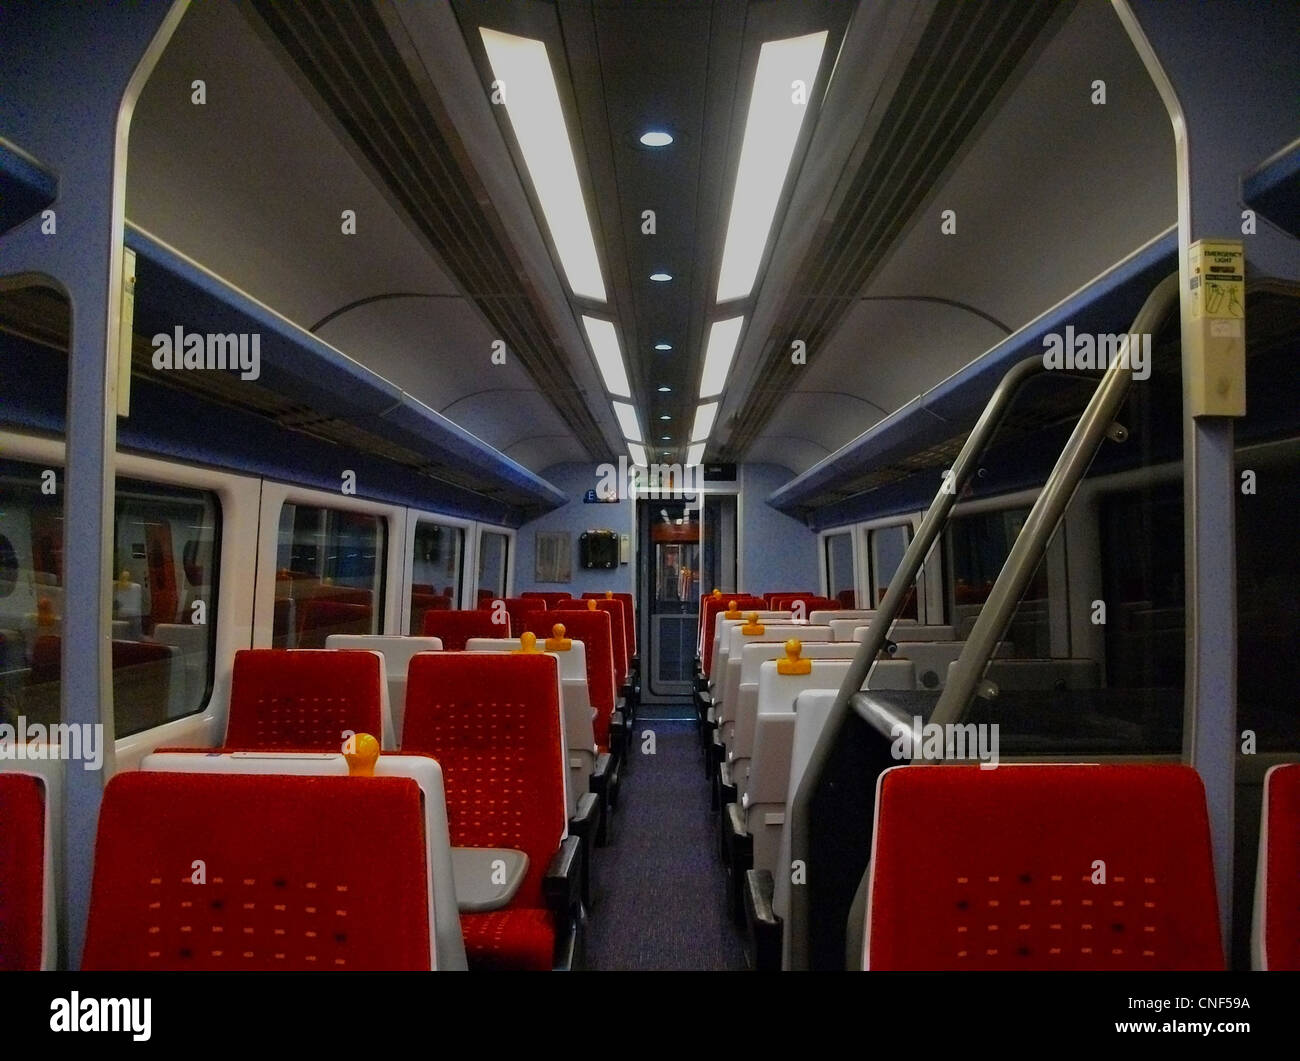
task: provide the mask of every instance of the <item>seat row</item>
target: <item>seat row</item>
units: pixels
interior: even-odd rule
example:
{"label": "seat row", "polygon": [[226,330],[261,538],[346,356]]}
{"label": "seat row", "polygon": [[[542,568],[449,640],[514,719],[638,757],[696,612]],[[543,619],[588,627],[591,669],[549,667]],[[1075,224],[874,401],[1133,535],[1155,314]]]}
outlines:
{"label": "seat row", "polygon": [[[101,813],[85,968],[457,968],[567,968],[578,959],[588,900],[585,872],[601,803],[596,793],[577,792],[566,722],[572,716],[586,647],[557,630],[543,647],[530,634],[510,653],[498,638],[469,652],[412,651],[438,647],[422,639],[379,653],[359,650],[246,650],[236,656],[224,748],[164,751],[145,757],[141,775],[124,774],[109,782]],[[323,885],[322,878],[335,879],[373,911],[403,912],[401,932],[378,928],[350,904],[333,906],[335,943],[392,937],[393,947],[298,945],[327,937],[301,918],[327,910],[300,893]],[[204,848],[224,870],[199,905],[188,886],[205,881],[155,876],[169,843]],[[367,744],[374,747],[373,778],[404,779],[405,794],[333,780]],[[383,854],[384,872],[345,874],[337,856],[357,846]],[[393,724],[384,661],[407,659],[399,724]],[[208,910],[231,910],[261,910],[238,922],[238,931],[259,940],[205,938],[206,951],[195,947],[199,927],[214,937],[237,927]],[[163,889],[143,927],[129,908],[147,871],[149,886]],[[386,821],[375,845],[357,840],[377,813]],[[596,753],[589,740],[592,780],[607,774],[609,754]],[[430,926],[425,950],[410,945],[417,922]],[[278,902],[266,882],[273,888],[297,888],[296,902]],[[25,938],[17,963],[30,968],[33,949]],[[350,822],[347,834],[325,827],[334,820]],[[392,748],[400,735],[401,752],[378,753],[381,741]],[[429,897],[421,917],[411,896]],[[341,917],[355,917],[347,931],[338,930]],[[237,880],[255,891],[230,891]],[[279,853],[293,852],[292,866]]]}

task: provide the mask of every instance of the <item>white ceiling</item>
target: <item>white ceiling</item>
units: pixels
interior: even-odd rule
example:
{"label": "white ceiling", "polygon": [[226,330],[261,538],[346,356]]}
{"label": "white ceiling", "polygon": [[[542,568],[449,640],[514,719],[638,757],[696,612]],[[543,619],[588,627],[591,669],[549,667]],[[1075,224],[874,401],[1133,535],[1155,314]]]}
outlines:
{"label": "white ceiling", "polygon": [[[192,4],[138,101],[131,127],[127,188],[127,218],[306,329],[354,301],[399,291],[441,297],[389,299],[364,305],[330,320],[316,334],[468,430],[531,469],[585,457],[583,449],[516,360],[491,364],[493,335],[475,307],[463,298],[432,252],[403,221],[233,3]],[[206,82],[206,105],[191,103],[191,82],[198,77]],[[356,211],[356,235],[342,234],[341,212]],[[495,389],[496,409],[470,395]]]}

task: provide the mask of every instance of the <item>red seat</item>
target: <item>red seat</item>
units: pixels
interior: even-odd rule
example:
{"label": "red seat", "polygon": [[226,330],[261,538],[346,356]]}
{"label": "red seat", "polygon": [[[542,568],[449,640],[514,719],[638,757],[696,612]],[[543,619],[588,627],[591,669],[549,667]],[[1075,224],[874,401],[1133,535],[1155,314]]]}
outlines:
{"label": "red seat", "polygon": [[[620,601],[622,605],[624,624],[625,641],[629,660],[637,653],[635,621],[635,607],[633,594],[624,592],[613,592],[609,599]],[[606,593],[583,593],[583,599],[606,599]]]}
{"label": "red seat", "polygon": [[880,775],[869,887],[865,957],[868,968],[892,970],[1200,970],[1224,968],[1204,788],[1195,770],[1181,765],[1033,765],[998,766],[932,765],[895,767]]}
{"label": "red seat", "polygon": [[702,646],[701,657],[703,673],[708,677],[711,673],[713,646],[714,622],[716,615],[727,610],[730,603],[734,601],[739,611],[766,610],[766,603],[763,598],[736,594],[724,595],[720,598],[709,596],[702,599]]}
{"label": "red seat", "polygon": [[[131,772],[110,779],[101,805],[83,970],[429,970],[431,965],[424,818],[419,785],[412,779]],[[196,883],[194,859],[200,859],[207,880]]]}
{"label": "red seat", "polygon": [[16,773],[0,773],[0,971],[34,971],[42,968],[44,923],[45,853],[45,811],[44,786],[38,777]]}
{"label": "red seat", "polygon": [[1274,766],[1266,773],[1262,808],[1252,947],[1253,965],[1260,970],[1300,970],[1300,763]]}
{"label": "red seat", "polygon": [[502,598],[509,617],[512,633],[508,636],[516,636],[514,632],[522,633],[524,628],[524,619],[528,613],[539,610],[539,606],[545,607],[545,602],[523,597]]}
{"label": "red seat", "polygon": [[530,613],[525,619],[525,630],[534,633],[540,640],[550,636],[553,624],[560,621],[566,626],[566,637],[584,642],[589,700],[596,713],[593,723],[594,737],[601,752],[609,750],[610,726],[617,699],[614,675],[610,618],[607,612],[582,610],[565,611],[561,614],[557,611]]}
{"label": "red seat", "polygon": [[440,638],[445,651],[464,651],[468,639],[477,637],[498,638],[512,636],[509,627],[493,622],[493,612],[487,608],[480,610],[467,610],[429,611],[424,616],[423,636],[435,636]]}
{"label": "red seat", "polygon": [[238,651],[235,655],[225,747],[243,750],[340,751],[347,731],[382,736],[384,681],[382,661],[374,652],[349,650],[295,650],[255,649]]}
{"label": "red seat", "polygon": [[614,673],[616,689],[621,689],[627,681],[628,660],[624,627],[624,612],[622,603],[616,600],[603,598],[589,598],[579,601],[562,602],[553,610],[564,614],[556,617],[558,621],[567,622],[566,617],[576,611],[592,611],[591,604],[595,605],[595,610],[609,615],[611,630],[611,646],[613,655]]}
{"label": "red seat", "polygon": [[369,604],[347,602],[323,598],[308,598],[296,601],[297,617],[297,635],[296,648],[323,648],[327,637],[332,634],[373,634],[373,611]]}
{"label": "red seat", "polygon": [[544,654],[442,653],[413,656],[409,669],[403,752],[433,755],[443,770],[450,840],[453,846],[513,848],[527,853],[530,862],[524,881],[508,907],[488,913],[461,913],[470,969],[551,969],[554,959],[556,925],[541,888],[546,870],[563,837],[567,813],[565,789],[566,758],[561,738],[558,667],[554,657]]}
{"label": "red seat", "polygon": [[812,597],[817,595],[812,591],[772,591],[763,595],[767,608],[771,610],[783,610],[788,608],[788,601],[798,597]]}
{"label": "red seat", "polygon": [[856,591],[849,589],[840,591],[835,595],[841,609],[856,609]]}
{"label": "red seat", "polygon": [[530,591],[519,594],[522,599],[537,600],[541,600],[545,601],[548,608],[554,608],[558,602],[572,600],[572,595],[568,592],[550,592]]}
{"label": "red seat", "polygon": [[413,635],[417,635],[423,628],[424,615],[430,610],[448,610],[451,604],[450,599],[439,595],[417,592],[412,592],[410,599],[410,620],[409,629]]}

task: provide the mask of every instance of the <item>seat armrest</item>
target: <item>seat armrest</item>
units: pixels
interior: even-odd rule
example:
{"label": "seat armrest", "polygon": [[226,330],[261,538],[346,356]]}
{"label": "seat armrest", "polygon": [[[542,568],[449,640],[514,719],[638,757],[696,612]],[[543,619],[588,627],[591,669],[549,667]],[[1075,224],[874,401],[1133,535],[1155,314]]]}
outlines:
{"label": "seat armrest", "polygon": [[577,836],[569,836],[563,840],[551,859],[542,882],[544,896],[550,909],[562,921],[571,917],[575,911],[581,909],[581,864],[582,842]]}
{"label": "seat armrest", "polygon": [[780,971],[782,963],[783,928],[781,919],[773,910],[774,881],[771,871],[750,869],[745,875],[744,904],[753,968],[759,972]]}
{"label": "seat armrest", "polygon": [[579,795],[577,802],[577,808],[575,814],[569,818],[569,831],[583,837],[598,820],[599,810],[599,801],[595,793],[590,791]]}

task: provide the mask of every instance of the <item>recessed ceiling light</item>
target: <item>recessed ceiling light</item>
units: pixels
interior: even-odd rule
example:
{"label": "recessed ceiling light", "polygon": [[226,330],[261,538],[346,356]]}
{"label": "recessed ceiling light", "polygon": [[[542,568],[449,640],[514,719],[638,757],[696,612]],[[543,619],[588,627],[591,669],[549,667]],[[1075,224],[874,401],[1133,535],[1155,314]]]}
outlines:
{"label": "recessed ceiling light", "polygon": [[663,342],[655,344],[654,349],[658,351],[671,351],[673,348],[671,344]]}
{"label": "recessed ceiling light", "polygon": [[661,441],[665,442],[669,442],[672,440],[671,436],[661,436]]}
{"label": "recessed ceiling light", "polygon": [[761,48],[751,94],[720,268],[716,299],[720,302],[749,295],[753,288],[808,106],[793,102],[790,84],[797,80],[813,86],[827,37],[824,31],[794,38],[764,42]]}
{"label": "recessed ceiling light", "polygon": [[650,280],[657,282],[667,282],[672,280],[672,275],[665,272],[657,272],[650,275]]}
{"label": "recessed ceiling light", "polygon": [[661,130],[649,130],[641,135],[639,139],[642,144],[646,146],[655,148],[668,146],[674,142],[674,137],[668,132]]}
{"label": "recessed ceiling light", "polygon": [[658,393],[670,393],[671,389],[669,386],[666,385],[658,387]]}
{"label": "recessed ceiling light", "polygon": [[495,79],[509,86],[506,112],[520,148],[565,275],[574,294],[605,302],[606,291],[566,122],[545,44],[541,41],[481,28],[480,32]]}
{"label": "recessed ceiling light", "polygon": [[635,466],[646,467],[648,466],[647,454],[644,446],[633,443],[629,443],[628,450]]}
{"label": "recessed ceiling light", "polygon": [[701,442],[690,447],[688,453],[686,464],[689,466],[696,466],[701,465],[707,443]]}
{"label": "recessed ceiling light", "polygon": [[662,421],[671,421],[671,416],[667,414],[663,414],[658,418]]}

